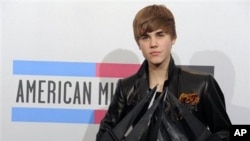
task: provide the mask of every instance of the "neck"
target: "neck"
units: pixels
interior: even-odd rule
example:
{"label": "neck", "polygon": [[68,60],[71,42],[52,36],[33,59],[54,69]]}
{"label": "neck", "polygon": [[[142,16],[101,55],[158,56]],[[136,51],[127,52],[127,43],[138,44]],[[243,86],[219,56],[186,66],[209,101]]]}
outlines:
{"label": "neck", "polygon": [[160,92],[163,90],[163,86],[166,79],[167,81],[168,77],[168,64],[170,63],[165,63],[165,65],[160,65],[158,66],[154,65],[150,64],[152,65],[149,64],[149,80],[150,88],[152,88],[156,85],[158,84],[157,91],[161,91]]}

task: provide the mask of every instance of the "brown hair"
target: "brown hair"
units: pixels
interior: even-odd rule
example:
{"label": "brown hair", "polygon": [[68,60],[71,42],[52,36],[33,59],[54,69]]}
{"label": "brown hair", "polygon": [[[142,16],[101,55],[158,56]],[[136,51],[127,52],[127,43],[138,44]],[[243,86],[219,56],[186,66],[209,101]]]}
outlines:
{"label": "brown hair", "polygon": [[149,5],[140,10],[136,15],[133,22],[134,37],[137,43],[138,43],[139,38],[143,35],[144,35],[148,32],[151,32],[158,29],[161,29],[168,34],[170,34],[171,38],[174,39],[177,37],[175,27],[175,22],[174,17],[171,11],[163,5]]}

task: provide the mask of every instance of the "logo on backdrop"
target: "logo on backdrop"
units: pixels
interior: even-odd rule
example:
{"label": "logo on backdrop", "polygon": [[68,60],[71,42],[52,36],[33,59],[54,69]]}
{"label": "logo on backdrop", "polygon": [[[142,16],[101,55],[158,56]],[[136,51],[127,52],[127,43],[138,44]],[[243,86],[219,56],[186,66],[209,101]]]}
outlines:
{"label": "logo on backdrop", "polygon": [[[44,122],[75,123],[94,124],[98,124],[106,112],[105,109],[73,109],[65,108],[63,105],[101,105],[107,106],[114,93],[117,79],[128,76],[136,72],[140,66],[140,64],[127,64],[105,63],[81,62],[64,62],[42,61],[13,60],[13,75],[18,76],[15,104],[16,103],[24,106],[12,106],[12,122]],[[180,66],[182,67],[210,73],[214,73],[214,66]],[[52,108],[47,105],[62,105],[62,107],[63,108]],[[108,81],[103,82],[95,80],[98,78],[108,79]],[[32,104],[32,107],[24,107],[25,104]],[[73,78],[81,78],[81,80],[76,80]],[[28,80],[26,76],[32,76]],[[41,108],[45,103],[46,107]],[[59,76],[56,79],[55,76]]]}
{"label": "logo on backdrop", "polygon": [[16,101],[17,103],[52,104],[87,104],[92,105],[92,93],[99,93],[98,99],[99,99],[98,105],[103,105],[102,100],[104,97],[106,106],[108,103],[108,99],[107,101],[108,94],[112,96],[114,92],[115,84],[114,82],[99,82],[97,90],[93,91],[93,78],[111,78],[115,79],[125,77],[137,71],[139,64],[122,64],[100,63],[78,62],[59,62],[37,61],[29,61],[15,60],[13,63],[13,75],[22,75],[45,76],[76,77],[80,77],[85,81],[56,80],[52,78],[48,80],[44,79],[40,80],[29,80],[19,79],[18,83]]}

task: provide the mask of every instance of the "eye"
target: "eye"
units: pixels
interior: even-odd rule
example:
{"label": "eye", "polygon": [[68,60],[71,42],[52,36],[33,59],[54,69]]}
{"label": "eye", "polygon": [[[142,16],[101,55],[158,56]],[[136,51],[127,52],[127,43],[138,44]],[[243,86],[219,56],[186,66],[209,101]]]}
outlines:
{"label": "eye", "polygon": [[140,40],[145,40],[149,39],[149,36],[145,35],[143,36],[142,37],[141,35]]}
{"label": "eye", "polygon": [[158,32],[156,36],[159,37],[164,37],[166,34],[163,32],[159,32],[159,34]]}

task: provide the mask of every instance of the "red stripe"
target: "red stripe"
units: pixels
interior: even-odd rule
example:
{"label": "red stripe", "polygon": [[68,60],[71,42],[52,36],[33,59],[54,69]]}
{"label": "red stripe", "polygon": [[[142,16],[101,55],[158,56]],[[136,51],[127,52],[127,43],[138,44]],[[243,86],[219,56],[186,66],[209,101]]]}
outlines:
{"label": "red stripe", "polygon": [[119,78],[123,78],[133,74],[137,72],[140,66],[140,64],[123,64],[107,63],[97,63],[96,66],[96,77],[108,77]]}
{"label": "red stripe", "polygon": [[101,121],[105,115],[106,114],[106,110],[94,110],[94,124],[100,124]]}

